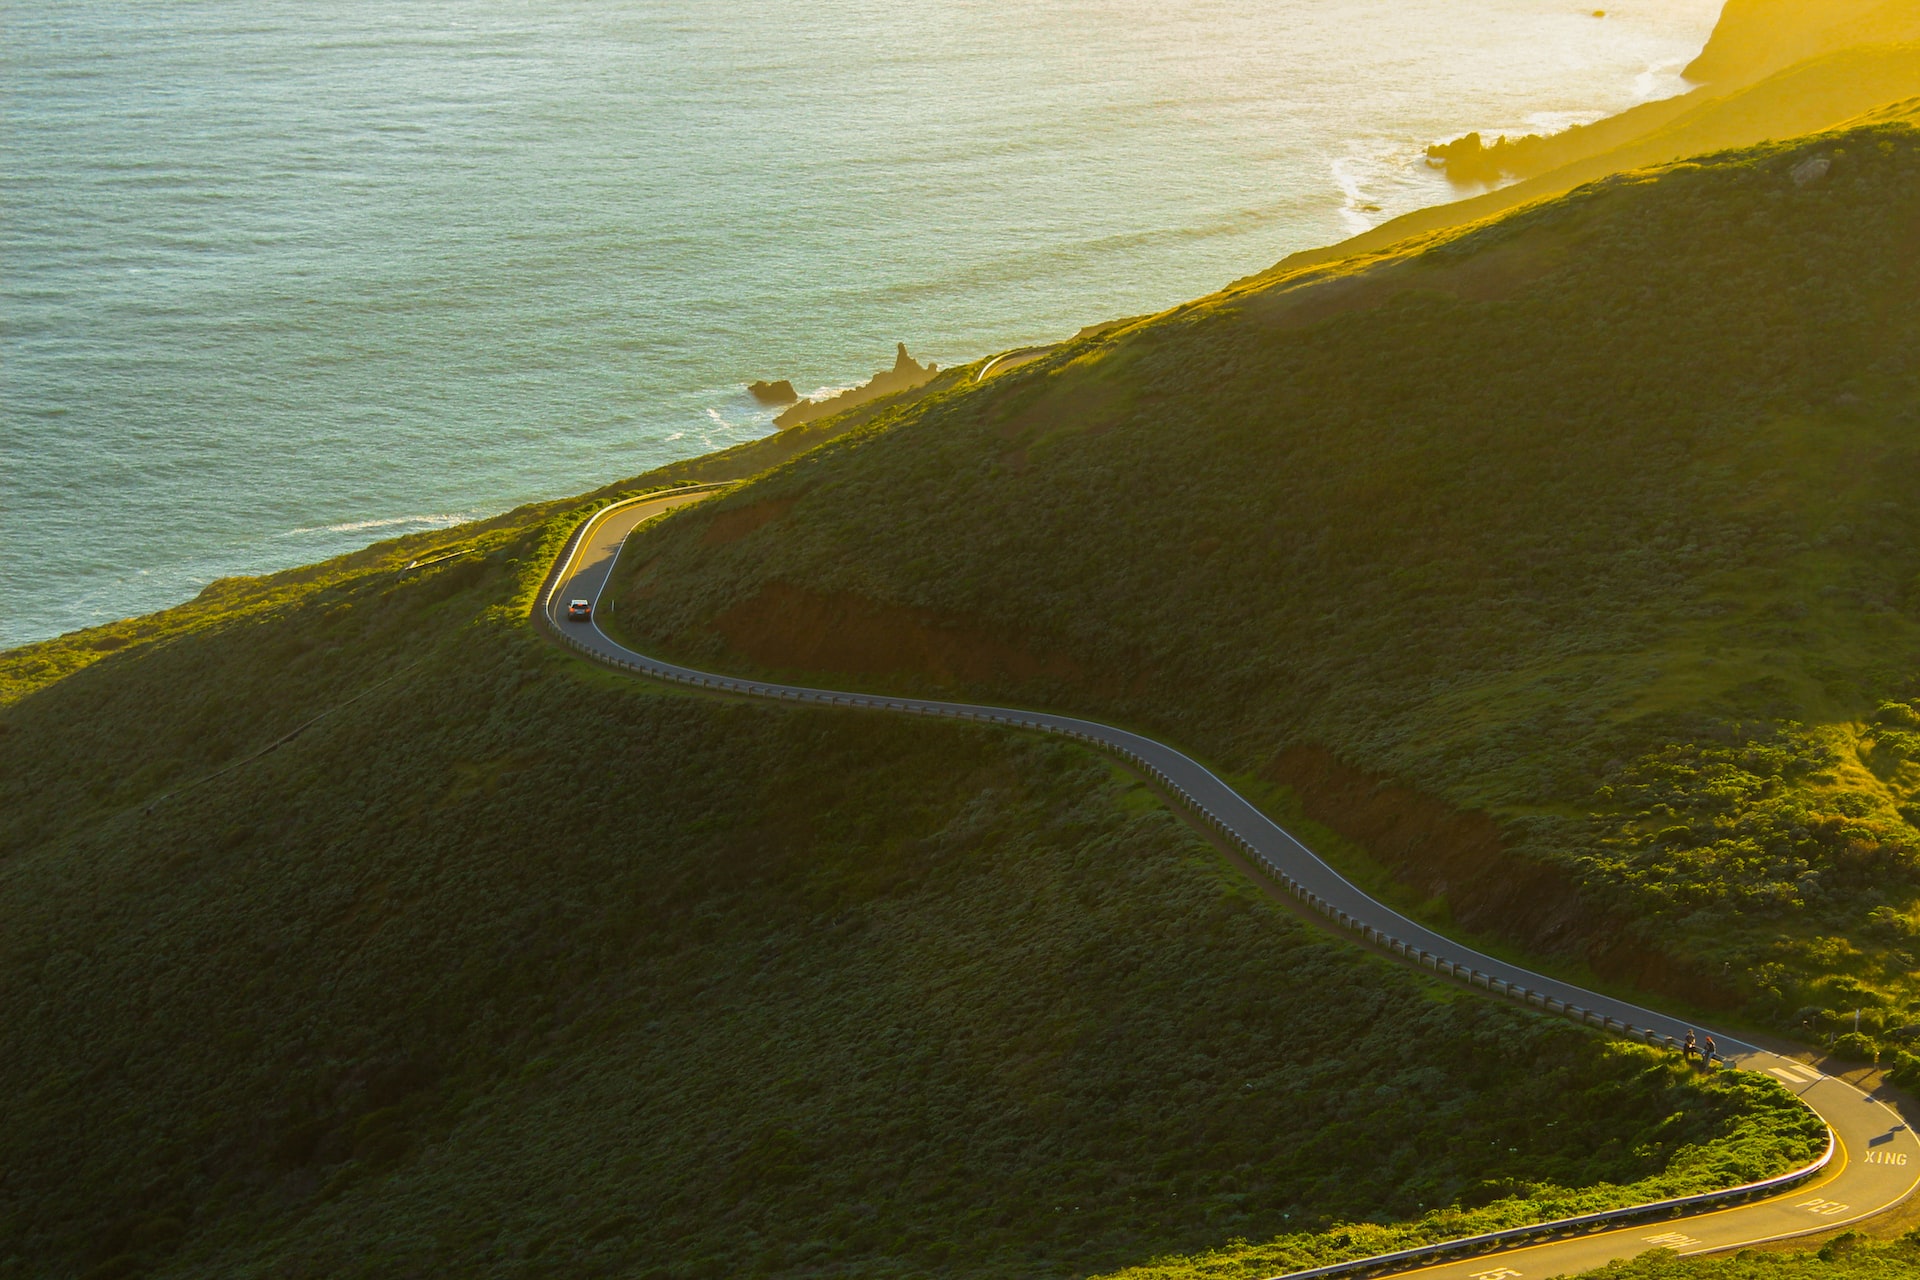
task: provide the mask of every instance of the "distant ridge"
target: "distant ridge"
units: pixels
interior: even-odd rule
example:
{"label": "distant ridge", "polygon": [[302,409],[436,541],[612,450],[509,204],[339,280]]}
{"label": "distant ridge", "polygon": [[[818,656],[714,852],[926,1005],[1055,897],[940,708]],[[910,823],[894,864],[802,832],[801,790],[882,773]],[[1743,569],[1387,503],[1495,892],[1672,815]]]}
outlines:
{"label": "distant ridge", "polygon": [[[1415,211],[1336,244],[1291,255],[1283,265],[1306,266],[1377,250],[1411,237],[1465,224],[1560,193],[1615,172],[1668,163],[1694,155],[1835,128],[1883,104],[1920,95],[1920,7],[1909,0],[1840,0],[1832,5],[1803,0],[1731,0],[1704,51],[1687,72],[1704,87],[1516,147],[1521,180],[1481,195]],[[1488,162],[1476,152],[1462,157],[1469,165]],[[1456,150],[1459,144],[1445,144],[1434,151]]]}
{"label": "distant ridge", "polygon": [[1920,40],[1920,8],[1910,0],[1728,0],[1708,44],[1684,73],[1691,80],[1725,86],[1751,82],[1799,62],[1850,47]]}

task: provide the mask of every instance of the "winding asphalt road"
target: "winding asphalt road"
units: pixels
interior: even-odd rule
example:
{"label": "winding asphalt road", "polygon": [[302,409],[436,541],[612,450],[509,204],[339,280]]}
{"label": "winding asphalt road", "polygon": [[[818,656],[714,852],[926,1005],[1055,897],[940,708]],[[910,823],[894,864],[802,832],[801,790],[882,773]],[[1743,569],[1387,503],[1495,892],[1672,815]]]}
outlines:
{"label": "winding asphalt road", "polygon": [[[593,658],[646,676],[742,696],[992,723],[1067,736],[1121,756],[1146,771],[1295,896],[1365,942],[1431,970],[1543,1010],[1650,1044],[1673,1044],[1693,1029],[1704,1039],[1709,1029],[1555,979],[1462,946],[1365,895],[1196,760],[1163,743],[1097,722],[1043,712],[808,688],[717,675],[666,663],[623,647],[592,622],[568,622],[565,608],[572,598],[598,602],[627,537],[636,525],[711,494],[696,489],[617,503],[588,519],[564,554],[542,604],[555,635]],[[1433,1264],[1427,1256],[1378,1260],[1373,1274],[1415,1274],[1435,1280],[1546,1280],[1666,1246],[1682,1254],[1716,1252],[1838,1228],[1890,1211],[1920,1188],[1920,1140],[1889,1105],[1812,1066],[1721,1034],[1710,1033],[1733,1066],[1770,1074],[1800,1096],[1829,1126],[1834,1140],[1827,1158],[1780,1193],[1757,1188],[1746,1203],[1685,1216],[1686,1207],[1676,1203],[1651,1222],[1609,1230],[1582,1223],[1577,1235],[1514,1248],[1509,1241],[1486,1238],[1461,1251],[1474,1255]],[[1345,1266],[1298,1275],[1347,1274]]]}

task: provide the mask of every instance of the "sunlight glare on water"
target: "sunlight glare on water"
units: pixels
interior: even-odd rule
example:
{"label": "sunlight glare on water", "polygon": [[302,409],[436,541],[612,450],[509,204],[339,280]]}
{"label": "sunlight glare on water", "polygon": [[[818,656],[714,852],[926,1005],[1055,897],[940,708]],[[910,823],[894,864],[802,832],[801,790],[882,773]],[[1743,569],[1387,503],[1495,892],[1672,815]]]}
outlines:
{"label": "sunlight glare on water", "polygon": [[1464,132],[1556,129],[1681,89],[1678,73],[1711,29],[1715,0],[1643,0],[1607,12],[1551,0],[1083,0],[1019,6],[964,1],[768,0],[749,8],[716,0],[298,0],[13,0],[0,44],[0,194],[0,644],[15,644],[181,601],[217,576],[285,568],[391,536],[586,488],[770,430],[741,388],[751,378],[791,378],[803,390],[848,384],[891,362],[894,341],[945,364],[1171,304],[1450,193],[1420,159],[1424,144]]}

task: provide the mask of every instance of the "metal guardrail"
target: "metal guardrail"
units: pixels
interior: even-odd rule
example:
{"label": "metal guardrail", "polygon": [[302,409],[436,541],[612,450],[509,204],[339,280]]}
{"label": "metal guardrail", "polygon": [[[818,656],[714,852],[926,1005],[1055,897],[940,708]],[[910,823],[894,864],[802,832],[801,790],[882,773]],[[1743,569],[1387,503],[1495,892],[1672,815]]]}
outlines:
{"label": "metal guardrail", "polygon": [[[595,661],[652,678],[718,693],[960,720],[1047,732],[1100,747],[1128,761],[1173,795],[1209,828],[1264,868],[1270,877],[1308,906],[1351,934],[1435,973],[1612,1034],[1660,1048],[1681,1049],[1679,1041],[1489,975],[1407,943],[1331,905],[1313,893],[1156,766],[1121,741],[1061,723],[1044,714],[788,686],[698,672],[638,655],[638,662],[597,651],[568,633],[551,612],[556,591],[585,534],[611,511],[634,503],[725,486],[711,485],[664,491],[610,504],[584,521],[564,548],[536,602],[535,610],[553,637]],[[1723,1190],[1598,1212],[1289,1273],[1273,1280],[1317,1280],[1322,1277],[1359,1276],[1387,1268],[1492,1252],[1541,1237],[1583,1234],[1619,1223],[1671,1217],[1691,1210],[1738,1203],[1782,1192],[1821,1173],[1836,1155],[1837,1139],[1829,1127],[1827,1151],[1815,1162],[1776,1177]]]}
{"label": "metal guardrail", "polygon": [[[562,548],[536,594],[531,614],[536,623],[556,624],[551,612],[554,595],[564,574],[571,565],[581,542],[589,531],[608,514],[619,508],[684,493],[717,491],[728,486],[716,483],[701,483],[662,490],[616,501],[601,508],[590,515],[577,526]],[[549,633],[577,648],[584,648],[554,625],[548,625]]]}
{"label": "metal guardrail", "polygon": [[1837,1138],[1829,1128],[1827,1148],[1820,1158],[1805,1167],[1740,1187],[1604,1211],[1421,1246],[1401,1251],[1286,1273],[1271,1280],[1318,1280],[1325,1277],[1362,1276],[1373,1272],[1444,1261],[1453,1256],[1470,1257],[1498,1252],[1513,1246],[1547,1237],[1584,1235],[1611,1226],[1669,1218],[1695,1210],[1761,1199],[1787,1190],[1821,1173],[1831,1162],[1837,1152]]}
{"label": "metal guardrail", "polygon": [[985,362],[973,377],[973,382],[981,382],[1005,362],[1016,361],[1022,365],[1029,361],[1021,357],[1036,359],[1063,344],[1054,343],[1012,349],[996,355]]}

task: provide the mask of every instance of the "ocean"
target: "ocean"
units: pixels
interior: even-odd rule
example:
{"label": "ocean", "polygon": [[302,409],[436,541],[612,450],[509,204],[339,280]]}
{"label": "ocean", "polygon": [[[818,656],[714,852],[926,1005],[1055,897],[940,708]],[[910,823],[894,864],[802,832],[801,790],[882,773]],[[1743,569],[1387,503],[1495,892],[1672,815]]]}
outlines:
{"label": "ocean", "polygon": [[1632,0],[1605,11],[1556,0],[1065,0],[1055,3],[653,0],[4,0],[0,34],[0,648],[181,602],[218,576],[260,573],[597,485],[771,431],[743,384],[785,377],[805,391],[849,385],[892,363],[895,342],[944,365],[1167,306],[1454,192],[1421,159],[1425,144],[1462,134],[1555,130],[1683,89],[1678,71],[1705,43],[1719,0]]}

